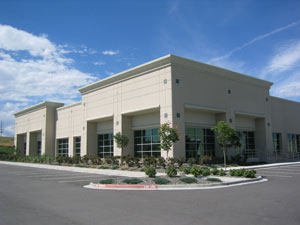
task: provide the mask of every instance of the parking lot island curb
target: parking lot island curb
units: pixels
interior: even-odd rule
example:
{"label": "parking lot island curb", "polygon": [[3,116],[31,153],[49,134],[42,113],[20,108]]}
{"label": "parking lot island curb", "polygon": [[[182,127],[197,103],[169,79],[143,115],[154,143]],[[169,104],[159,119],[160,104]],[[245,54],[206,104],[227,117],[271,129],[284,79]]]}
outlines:
{"label": "parking lot island curb", "polygon": [[249,184],[264,182],[268,181],[268,180],[261,176],[260,176],[256,178],[242,179],[238,180],[229,182],[214,183],[206,184],[187,184],[165,185],[141,185],[139,184],[135,185],[121,184],[108,184],[92,183],[92,181],[89,185],[85,185],[84,188],[94,189],[99,190],[190,190],[211,189],[222,188],[240,185],[244,185]]}

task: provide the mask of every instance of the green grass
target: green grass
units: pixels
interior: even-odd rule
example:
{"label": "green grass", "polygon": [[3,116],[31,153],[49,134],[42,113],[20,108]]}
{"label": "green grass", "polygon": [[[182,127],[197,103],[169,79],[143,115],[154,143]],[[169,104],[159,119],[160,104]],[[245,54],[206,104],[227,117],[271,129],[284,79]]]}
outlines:
{"label": "green grass", "polygon": [[0,137],[0,146],[5,147],[13,147],[14,145],[14,138],[12,137]]}
{"label": "green grass", "polygon": [[15,148],[10,147],[6,147],[0,146],[0,153],[13,153],[14,149]]}

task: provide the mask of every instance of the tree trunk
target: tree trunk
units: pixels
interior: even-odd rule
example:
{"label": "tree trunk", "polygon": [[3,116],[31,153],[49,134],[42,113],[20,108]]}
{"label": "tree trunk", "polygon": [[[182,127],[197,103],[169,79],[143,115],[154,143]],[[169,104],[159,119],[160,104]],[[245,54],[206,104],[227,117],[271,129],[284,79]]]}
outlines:
{"label": "tree trunk", "polygon": [[226,170],[226,150],[223,146],[223,150],[224,162],[225,172]]}

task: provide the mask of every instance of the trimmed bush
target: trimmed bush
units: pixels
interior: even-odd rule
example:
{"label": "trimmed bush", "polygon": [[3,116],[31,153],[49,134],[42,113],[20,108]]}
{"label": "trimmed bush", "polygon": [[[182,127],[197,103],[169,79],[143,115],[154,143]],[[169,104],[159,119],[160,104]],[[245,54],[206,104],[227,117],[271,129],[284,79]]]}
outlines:
{"label": "trimmed bush", "polygon": [[207,178],[207,181],[212,182],[223,182],[218,178]]}
{"label": "trimmed bush", "polygon": [[123,180],[124,183],[129,184],[138,184],[144,182],[140,179],[136,178],[131,178],[133,179],[127,179]]}
{"label": "trimmed bush", "polygon": [[114,184],[115,182],[115,180],[113,179],[108,179],[104,180],[100,180],[99,183],[102,184]]}
{"label": "trimmed bush", "polygon": [[219,176],[225,176],[226,174],[226,173],[222,168],[219,172]]}
{"label": "trimmed bush", "polygon": [[156,159],[154,156],[150,156],[152,157],[147,157],[143,159],[143,165],[146,167],[152,166],[156,167],[156,162],[157,164]]}
{"label": "trimmed bush", "polygon": [[185,178],[181,178],[180,181],[182,181],[182,182],[190,184],[191,183],[196,183],[199,181],[197,179],[189,177]]}
{"label": "trimmed bush", "polygon": [[190,174],[191,172],[191,167],[184,167],[183,172],[186,174]]}
{"label": "trimmed bush", "polygon": [[195,176],[193,177],[197,177],[201,175],[202,175],[202,169],[199,167],[194,166],[190,169],[190,173],[193,175]]}
{"label": "trimmed bush", "polygon": [[152,178],[154,178],[156,174],[156,169],[152,166],[148,167],[145,169],[145,174]]}
{"label": "trimmed bush", "polygon": [[155,184],[161,185],[170,183],[170,181],[165,178],[155,178],[154,180]]}
{"label": "trimmed bush", "polygon": [[159,157],[157,160],[159,166],[163,168],[167,167],[166,166],[166,161],[163,157]]}
{"label": "trimmed bush", "polygon": [[170,177],[175,177],[177,175],[177,171],[175,167],[173,166],[169,166],[166,171],[167,175]]}
{"label": "trimmed bush", "polygon": [[245,170],[243,174],[244,177],[249,178],[255,178],[256,176],[256,171],[254,170]]}
{"label": "trimmed bush", "polygon": [[211,173],[210,169],[206,168],[208,169],[205,169],[202,171],[202,175],[205,176],[209,176]]}
{"label": "trimmed bush", "polygon": [[218,175],[219,174],[219,170],[216,168],[215,168],[210,172],[214,175]]}

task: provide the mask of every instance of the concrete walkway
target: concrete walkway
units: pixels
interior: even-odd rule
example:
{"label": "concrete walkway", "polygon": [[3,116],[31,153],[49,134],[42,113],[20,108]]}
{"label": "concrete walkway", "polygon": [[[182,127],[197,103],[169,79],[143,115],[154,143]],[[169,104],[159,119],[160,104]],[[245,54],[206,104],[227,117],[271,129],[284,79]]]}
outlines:
{"label": "concrete walkway", "polygon": [[[13,165],[17,166],[21,166],[37,168],[50,169],[54,170],[67,171],[83,173],[97,174],[104,175],[118,176],[131,177],[147,177],[144,172],[136,171],[116,170],[106,169],[84,168],[74,167],[70,166],[66,166],[50,165],[46,164],[30,163],[16,162],[0,161],[0,164]],[[267,164],[252,166],[229,167],[228,166],[226,170],[237,169],[252,169],[265,168],[272,167],[285,166],[297,164],[300,164],[300,162],[290,162],[286,163],[279,163]],[[162,176],[167,175],[164,173],[157,173],[157,176]]]}
{"label": "concrete walkway", "polygon": [[[67,171],[83,173],[97,174],[104,175],[118,176],[131,177],[137,177],[135,178],[142,177],[146,177],[145,172],[133,171],[117,170],[105,169],[85,168],[66,166],[50,165],[44,164],[32,163],[14,162],[0,161],[0,164],[30,167],[35,168],[50,169],[54,170]],[[161,176],[166,175],[163,173],[157,173],[157,176]]]}

